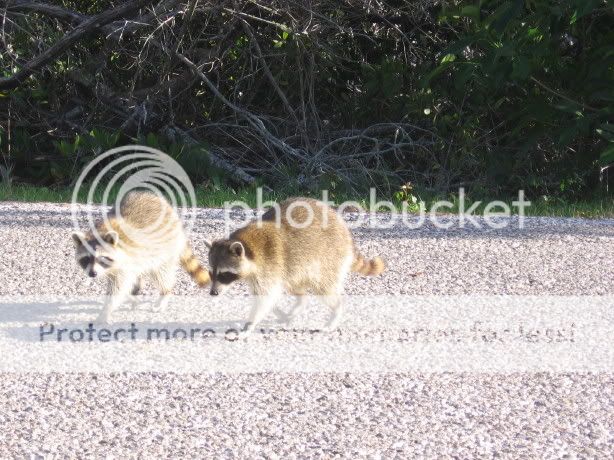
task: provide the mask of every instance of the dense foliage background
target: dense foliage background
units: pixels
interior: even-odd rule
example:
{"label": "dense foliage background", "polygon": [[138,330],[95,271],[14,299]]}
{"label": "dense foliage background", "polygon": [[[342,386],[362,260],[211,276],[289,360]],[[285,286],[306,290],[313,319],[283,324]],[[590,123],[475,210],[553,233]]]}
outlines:
{"label": "dense foliage background", "polygon": [[[601,169],[614,162],[614,4],[607,0],[360,1],[356,0],[176,1],[62,0],[41,2],[9,0],[0,10],[3,17],[0,34],[0,161],[3,180],[68,186],[85,162],[112,146],[135,142],[161,147],[181,161],[196,183],[206,186],[263,183],[275,189],[303,192],[322,188],[359,194],[372,185],[391,195],[408,181],[424,189],[445,192],[464,185],[475,193],[505,195],[523,187],[530,196],[551,194],[574,199],[596,193]],[[119,16],[107,18],[118,7],[127,8]]]}

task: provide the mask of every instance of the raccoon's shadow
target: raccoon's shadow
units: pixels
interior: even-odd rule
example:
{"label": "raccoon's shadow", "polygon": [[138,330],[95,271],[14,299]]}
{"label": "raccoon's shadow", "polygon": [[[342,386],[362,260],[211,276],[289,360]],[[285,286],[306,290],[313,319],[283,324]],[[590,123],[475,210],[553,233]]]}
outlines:
{"label": "raccoon's shadow", "polygon": [[[104,301],[100,300],[78,300],[74,301],[24,302],[0,302],[0,324],[12,322],[56,322],[61,321],[62,314],[66,314],[70,315],[79,314],[90,315],[100,313],[104,307]],[[153,313],[161,312],[155,305],[155,299],[149,298],[143,296],[143,298],[136,297],[131,301],[127,301],[119,307],[117,311],[147,311]]]}
{"label": "raccoon's shadow", "polygon": [[[145,342],[149,343],[194,342],[206,343],[207,340],[218,339],[223,339],[231,342],[237,339],[239,334],[245,328],[245,320],[218,321],[197,323],[173,322],[129,322],[121,321],[108,324],[103,324],[85,320],[81,322],[43,323],[36,326],[19,326],[4,328],[5,333],[10,337],[19,341],[35,343],[63,343],[71,345],[90,344],[103,344],[109,342],[132,343]],[[273,325],[263,321],[259,328],[272,330]],[[92,326],[91,341],[89,330]]]}
{"label": "raccoon's shadow", "polygon": [[[232,336],[245,329],[247,312],[239,313],[239,318],[217,321],[197,316],[195,320],[185,320],[171,312],[169,317],[169,305],[164,311],[156,307],[157,296],[142,295],[127,301],[114,312],[115,321],[109,324],[99,322],[95,319],[103,310],[104,300],[89,300],[84,299],[75,301],[50,302],[0,302],[0,335],[25,342],[80,342],[81,333],[77,330],[84,331],[84,336],[89,336],[87,330],[91,323],[96,330],[107,329],[113,333],[119,329],[130,329],[133,323],[140,331],[160,330],[164,340],[178,341],[183,339],[184,334],[214,335],[218,337]],[[274,318],[268,318],[257,328],[270,331],[282,327],[283,323]],[[148,340],[140,334],[136,339],[131,341]],[[59,341],[57,334],[60,329],[65,330]],[[165,339],[166,331],[169,331],[169,339]],[[70,331],[77,331],[71,338]]]}
{"label": "raccoon's shadow", "polygon": [[[107,324],[96,321],[97,315],[103,310],[104,301],[36,302],[20,302],[0,303],[0,335],[25,342],[53,342],[80,343],[81,332],[76,332],[71,336],[70,331],[82,331],[84,338],[88,337],[87,330],[91,323],[97,332],[103,329],[111,331],[112,336],[118,329],[128,330],[134,325],[141,333],[133,341],[154,341],[158,339],[174,341],[182,340],[185,332],[186,338],[195,339],[189,335],[199,336],[206,339],[210,335],[218,337],[236,334],[245,327],[245,317],[236,320],[183,322],[177,321],[156,321],[156,314],[160,312],[154,301],[147,299],[140,299],[135,303],[128,302],[117,309],[116,314],[124,313],[124,319]],[[126,315],[138,310],[141,319],[135,320],[126,319]],[[274,327],[275,322],[264,321],[262,327]],[[142,314],[152,317],[143,321]],[[65,330],[59,338],[58,334],[60,329]],[[104,343],[95,336],[93,341]],[[149,330],[152,336],[148,338]],[[74,317],[78,315],[81,320]]]}
{"label": "raccoon's shadow", "polygon": [[[72,314],[76,313],[91,314],[101,311],[103,305],[102,302],[80,300],[82,301],[60,302],[6,302],[0,303],[0,324],[12,322],[45,322],[57,320],[58,311]],[[90,306],[95,306],[95,308],[87,308]],[[82,307],[80,308],[69,308],[71,307]]]}

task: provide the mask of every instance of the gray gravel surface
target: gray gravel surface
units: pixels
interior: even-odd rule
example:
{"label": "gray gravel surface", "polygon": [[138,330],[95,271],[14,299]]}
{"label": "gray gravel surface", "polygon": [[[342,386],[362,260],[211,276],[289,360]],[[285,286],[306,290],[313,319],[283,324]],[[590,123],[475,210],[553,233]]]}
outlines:
{"label": "gray gravel surface", "polygon": [[[0,457],[168,457],[172,456],[238,458],[333,458],[482,457],[533,458],[611,458],[614,454],[614,374],[575,374],[525,373],[505,375],[475,374],[336,374],[209,374],[130,373],[124,374],[0,374]],[[380,255],[387,261],[388,271],[380,278],[351,277],[345,291],[354,294],[445,294],[614,295],[614,220],[527,218],[521,230],[513,218],[505,229],[438,229],[429,224],[413,231],[400,225],[382,231],[361,227],[354,231],[358,246],[366,256]],[[87,295],[104,292],[102,284],[88,284],[73,259],[69,205],[0,203],[0,295],[29,294]],[[192,238],[195,249],[204,259],[204,240],[223,236],[222,211],[199,209]],[[192,282],[182,274],[175,293],[199,294]],[[229,295],[245,293],[244,287],[236,287]]]}

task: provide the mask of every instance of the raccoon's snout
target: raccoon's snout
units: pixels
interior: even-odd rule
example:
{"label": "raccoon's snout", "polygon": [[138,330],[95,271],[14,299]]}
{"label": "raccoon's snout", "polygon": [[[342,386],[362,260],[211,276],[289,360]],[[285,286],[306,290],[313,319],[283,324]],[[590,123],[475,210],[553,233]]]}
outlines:
{"label": "raccoon's snout", "polygon": [[210,295],[215,296],[219,295],[219,293],[217,289],[218,288],[211,288],[210,293]]}
{"label": "raccoon's snout", "polygon": [[92,278],[95,278],[97,275],[97,271],[93,268],[89,270],[88,275],[89,276]]}

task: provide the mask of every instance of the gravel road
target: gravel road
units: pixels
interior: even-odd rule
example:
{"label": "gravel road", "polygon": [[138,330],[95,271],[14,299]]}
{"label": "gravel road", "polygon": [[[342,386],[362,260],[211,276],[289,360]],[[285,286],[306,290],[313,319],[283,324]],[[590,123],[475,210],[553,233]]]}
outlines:
{"label": "gravel road", "polygon": [[[22,457],[72,458],[97,456],[140,458],[181,456],[231,458],[493,458],[613,458],[614,452],[614,368],[606,373],[515,372],[499,374],[470,372],[334,373],[167,373],[1,373],[0,378],[0,458]],[[356,244],[366,256],[381,255],[389,267],[383,276],[374,278],[350,277],[345,292],[357,295],[415,295],[613,296],[614,288],[614,219],[598,220],[543,218],[527,218],[521,230],[516,219],[501,220],[509,225],[503,229],[479,228],[457,228],[457,218],[450,217],[451,229],[439,229],[430,224],[411,230],[399,224],[387,229],[355,228]],[[0,203],[0,296],[52,295],[87,296],[105,292],[102,283],[88,284],[72,256],[70,205]],[[198,210],[191,238],[196,251],[204,260],[204,240],[223,236],[222,210]],[[176,288],[176,294],[203,295],[183,273]],[[243,295],[246,289],[236,286],[228,295]],[[0,314],[0,343],[3,322]]]}

